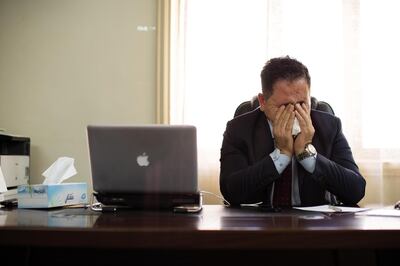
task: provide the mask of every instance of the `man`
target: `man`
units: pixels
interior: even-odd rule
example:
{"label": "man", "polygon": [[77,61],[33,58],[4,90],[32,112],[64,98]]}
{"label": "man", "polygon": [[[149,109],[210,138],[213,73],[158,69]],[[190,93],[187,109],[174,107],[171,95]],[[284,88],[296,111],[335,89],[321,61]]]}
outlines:
{"label": "man", "polygon": [[276,207],[305,206],[342,203],[346,205],[356,205],[364,196],[366,183],[354,161],[351,150],[345,137],[342,132],[340,119],[327,113],[310,109],[310,76],[307,68],[300,62],[289,57],[269,59],[261,73],[262,92],[258,96],[260,107],[252,111],[239,116],[228,122],[221,150],[220,188],[224,197],[233,205],[263,202],[263,204]]}

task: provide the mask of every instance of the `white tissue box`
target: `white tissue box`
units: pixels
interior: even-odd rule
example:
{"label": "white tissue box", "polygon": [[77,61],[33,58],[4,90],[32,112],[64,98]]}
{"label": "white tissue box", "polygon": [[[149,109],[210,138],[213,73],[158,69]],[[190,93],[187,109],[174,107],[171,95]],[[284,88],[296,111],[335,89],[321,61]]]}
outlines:
{"label": "white tissue box", "polygon": [[45,185],[41,184],[35,185],[22,185],[18,186],[18,191],[17,195],[18,201],[18,208],[48,208],[57,207],[80,204],[87,204],[88,200],[87,191],[87,183],[63,183],[59,184],[51,184]]}

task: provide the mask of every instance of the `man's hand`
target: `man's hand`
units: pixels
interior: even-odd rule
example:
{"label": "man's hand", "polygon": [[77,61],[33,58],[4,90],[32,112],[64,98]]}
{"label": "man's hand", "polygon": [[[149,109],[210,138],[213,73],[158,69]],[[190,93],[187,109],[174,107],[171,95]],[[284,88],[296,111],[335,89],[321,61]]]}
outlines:
{"label": "man's hand", "polygon": [[291,157],[293,154],[293,146],[294,140],[292,134],[292,129],[295,116],[295,112],[293,104],[289,104],[279,108],[273,121],[272,120],[273,126],[273,132],[275,140],[275,146],[279,149],[281,153],[285,154]]}
{"label": "man's hand", "polygon": [[297,103],[295,106],[295,115],[299,122],[300,127],[301,131],[297,136],[294,142],[294,149],[295,155],[299,154],[300,153],[304,150],[305,146],[307,143],[311,143],[315,132],[310,115],[310,111],[306,104],[302,103],[302,104]]}

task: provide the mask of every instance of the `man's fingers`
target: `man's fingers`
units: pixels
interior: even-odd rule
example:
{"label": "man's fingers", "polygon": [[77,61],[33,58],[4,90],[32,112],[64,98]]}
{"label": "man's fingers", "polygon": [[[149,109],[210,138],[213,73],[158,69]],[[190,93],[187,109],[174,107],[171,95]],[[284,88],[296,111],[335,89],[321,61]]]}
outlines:
{"label": "man's fingers", "polygon": [[283,125],[282,123],[283,128],[287,128],[287,126],[289,126],[291,130],[292,125],[289,122],[291,116],[293,115],[294,107],[292,104],[290,104],[285,107],[285,112],[284,112],[282,120],[283,120]]}
{"label": "man's fingers", "polygon": [[295,109],[304,117],[308,117],[310,112],[308,111],[310,111],[308,107],[305,103],[299,104],[301,103],[298,103],[295,105]]}
{"label": "man's fingers", "polygon": [[281,106],[279,107],[273,122],[276,123],[279,121],[285,109],[285,106]]}
{"label": "man's fingers", "polygon": [[295,111],[295,115],[299,122],[300,128],[305,128],[307,124],[306,125],[306,121],[300,114],[296,109]]}
{"label": "man's fingers", "polygon": [[295,107],[297,112],[297,117],[299,121],[299,124],[305,126],[308,124],[312,123],[311,120],[311,118],[309,114],[307,106],[304,103],[300,105],[298,102]]}
{"label": "man's fingers", "polygon": [[281,115],[279,121],[278,119],[274,125],[274,135],[278,137],[279,138],[283,137],[284,138],[291,137],[291,132],[293,124],[294,116],[295,116],[294,111],[294,106],[292,105],[287,105]]}

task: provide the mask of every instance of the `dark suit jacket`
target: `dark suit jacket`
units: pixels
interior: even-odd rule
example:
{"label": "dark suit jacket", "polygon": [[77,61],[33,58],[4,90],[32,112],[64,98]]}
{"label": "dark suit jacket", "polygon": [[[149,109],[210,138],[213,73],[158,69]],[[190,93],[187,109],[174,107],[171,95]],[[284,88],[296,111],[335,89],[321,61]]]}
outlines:
{"label": "dark suit jacket", "polygon": [[[231,204],[252,203],[263,201],[266,205],[271,205],[271,194],[274,181],[280,177],[269,154],[275,149],[268,122],[264,114],[258,108],[253,111],[239,116],[228,122],[221,150],[220,188],[223,195]],[[358,169],[347,141],[342,132],[340,119],[327,113],[311,110],[311,117],[315,130],[315,134],[312,143],[318,152],[315,170],[312,175],[298,163],[299,192],[302,206],[319,205],[328,203],[325,199],[325,192],[329,191],[335,195],[337,199],[347,205],[356,205],[364,196],[366,183]]]}

